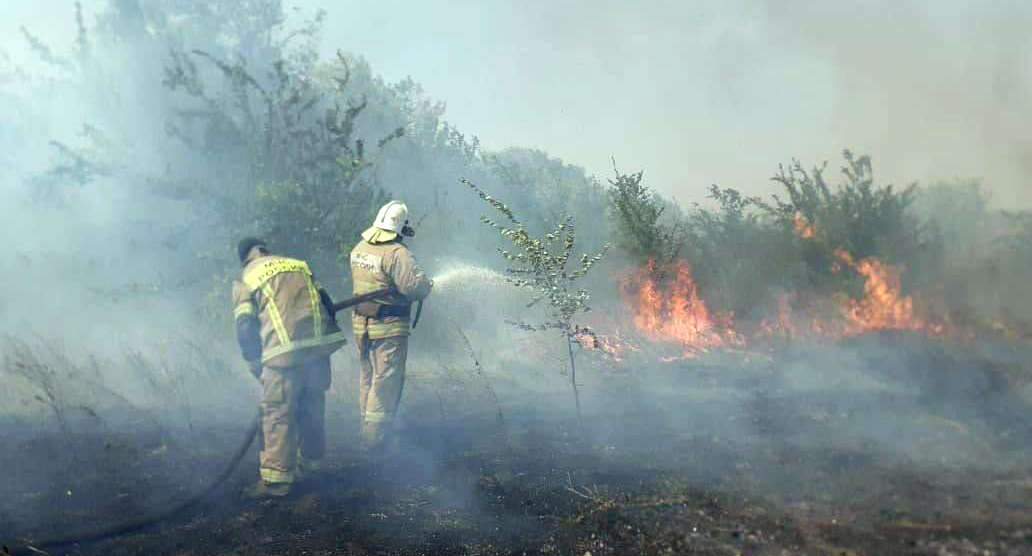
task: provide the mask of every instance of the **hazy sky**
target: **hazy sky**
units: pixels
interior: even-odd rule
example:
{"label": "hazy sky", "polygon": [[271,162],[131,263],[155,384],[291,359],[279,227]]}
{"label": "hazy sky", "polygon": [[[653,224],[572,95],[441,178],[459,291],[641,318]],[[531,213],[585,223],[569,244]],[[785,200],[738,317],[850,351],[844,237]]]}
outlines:
{"label": "hazy sky", "polygon": [[[960,0],[811,2],[800,0],[677,1],[577,0],[361,0],[284,0],[308,13],[319,5],[330,12],[324,46],[327,54],[339,48],[361,54],[390,82],[411,75],[433,97],[447,102],[448,119],[492,149],[513,145],[539,148],[607,177],[612,155],[624,170],[644,169],[650,185],[685,202],[699,199],[707,185],[714,182],[756,193],[772,190],[767,180],[780,163],[796,156],[808,164],[829,159],[836,166],[842,147],[873,155],[878,176],[895,182],[982,176],[1000,204],[1032,206],[1032,135],[1027,130],[1032,118],[1032,2]],[[16,54],[22,50],[16,26],[23,22],[50,40],[72,44],[71,0],[6,1],[2,48]],[[103,0],[83,0],[88,9]]]}

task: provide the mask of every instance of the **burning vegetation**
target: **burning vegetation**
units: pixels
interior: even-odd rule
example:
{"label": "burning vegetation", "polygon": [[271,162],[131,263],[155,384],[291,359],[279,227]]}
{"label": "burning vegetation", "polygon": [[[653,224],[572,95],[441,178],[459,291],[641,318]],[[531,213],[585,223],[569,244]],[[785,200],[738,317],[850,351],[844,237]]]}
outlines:
{"label": "burning vegetation", "polygon": [[[976,184],[893,187],[874,183],[870,159],[845,151],[838,183],[795,161],[771,178],[778,193],[761,199],[712,185],[708,205],[680,208],[644,185],[642,173],[616,173],[606,186],[580,168],[538,151],[514,148],[491,152],[444,121],[444,108],[411,81],[386,84],[359,55],[343,53],[323,61],[317,47],[325,13],[295,25],[277,0],[190,2],[112,1],[96,26],[88,26],[78,3],[76,52],[60,57],[23,29],[66,94],[38,94],[32,109],[8,111],[25,135],[9,143],[11,161],[43,160],[29,146],[54,145],[53,167],[25,168],[34,192],[73,209],[59,231],[68,253],[17,252],[24,275],[8,301],[33,300],[10,328],[35,315],[49,336],[30,342],[8,337],[0,373],[12,392],[0,429],[11,448],[0,459],[10,479],[0,484],[0,497],[17,502],[0,509],[0,532],[30,541],[130,518],[203,486],[220,470],[251,409],[254,386],[234,351],[222,351],[230,315],[228,278],[240,272],[226,248],[237,235],[252,233],[313,264],[335,298],[350,290],[345,253],[389,192],[421,208],[414,244],[425,262],[463,256],[462,295],[440,275],[424,321],[413,335],[420,345],[405,392],[402,453],[386,468],[355,453],[355,350],[342,350],[327,397],[332,439],[323,477],[300,500],[259,506],[236,501],[231,493],[254,479],[252,471],[239,470],[203,509],[138,534],[74,548],[80,554],[660,554],[1029,554],[1029,498],[1028,340],[1032,338],[1032,214],[991,211]],[[129,234],[128,253],[153,251],[159,272],[125,276],[119,258],[115,231],[98,236],[73,217],[82,199],[122,186],[147,230]],[[52,348],[79,312],[97,335],[139,328],[162,338],[160,345],[139,344],[104,355],[106,340]],[[58,132],[31,119],[32,112],[65,114],[64,98],[80,99],[85,130]],[[482,200],[500,215],[493,234],[474,233]],[[963,465],[988,454],[1019,462],[1004,471]],[[176,325],[154,306],[203,307]],[[55,260],[77,269],[76,280],[49,281]],[[92,320],[110,307],[131,315],[107,328]],[[480,197],[448,194],[463,175]],[[91,310],[71,311],[60,301],[73,298]],[[112,246],[110,259],[95,259],[97,245]],[[527,294],[527,300],[509,299],[505,286]],[[98,267],[118,269],[116,282]],[[518,343],[521,332],[541,343]]]}
{"label": "burning vegetation", "polygon": [[655,260],[648,260],[644,267],[633,272],[623,280],[621,290],[626,307],[638,332],[651,339],[679,343],[689,350],[698,350],[741,343],[742,339],[734,329],[732,315],[711,312],[699,294],[699,289],[687,262],[678,260],[661,272]]}
{"label": "burning vegetation", "polygon": [[743,322],[736,326],[733,314],[710,311],[700,292],[687,261],[677,261],[664,273],[657,272],[656,261],[649,260],[643,268],[632,271],[623,281],[621,289],[626,309],[630,313],[637,332],[649,340],[678,343],[690,352],[718,347],[739,347],[747,343],[753,345],[771,339],[837,339],[880,331],[903,330],[939,336],[954,332],[944,319],[922,316],[925,312],[913,296],[903,294],[901,284],[902,269],[871,257],[856,262],[845,250],[835,250],[841,263],[835,265],[838,272],[852,271],[863,278],[863,294],[856,298],[839,293],[823,298],[796,292],[775,294],[774,315],[753,323]]}
{"label": "burning vegetation", "polygon": [[[688,357],[715,348],[760,349],[774,341],[833,340],[891,331],[958,340],[971,339],[977,332],[990,333],[1001,328],[997,317],[981,328],[975,323],[955,324],[952,312],[958,312],[940,299],[947,286],[937,279],[942,269],[931,258],[944,250],[938,235],[914,216],[915,188],[874,187],[868,158],[845,152],[844,183],[836,189],[826,184],[821,167],[807,172],[797,162],[774,178],[789,193],[787,202],[774,195],[772,203],[740,196],[736,191],[712,187],[710,196],[721,204],[719,212],[698,208],[693,212],[664,219],[660,200],[641,184],[641,174],[620,175],[610,182],[614,216],[630,245],[627,251],[638,257],[638,265],[624,272],[620,286],[621,300],[637,335],[643,341],[680,345]],[[917,276],[908,276],[906,260],[919,267]],[[767,239],[754,248],[751,240],[762,235]]]}

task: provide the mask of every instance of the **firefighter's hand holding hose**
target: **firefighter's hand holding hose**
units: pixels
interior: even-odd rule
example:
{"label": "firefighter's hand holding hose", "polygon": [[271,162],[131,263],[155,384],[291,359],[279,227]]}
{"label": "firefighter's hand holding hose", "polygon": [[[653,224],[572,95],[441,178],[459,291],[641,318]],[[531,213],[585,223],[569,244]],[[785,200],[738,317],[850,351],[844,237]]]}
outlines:
{"label": "firefighter's hand holding hose", "polygon": [[360,449],[375,458],[383,457],[387,448],[398,441],[395,424],[403,388],[408,350],[408,336],[418,320],[422,300],[430,294],[433,285],[403,240],[416,234],[408,220],[408,208],[402,201],[393,200],[382,206],[371,226],[361,233],[361,239],[352,250],[349,256],[353,289],[352,294],[357,298],[390,288],[394,293],[377,295],[374,300],[356,305],[351,320],[361,365],[359,400],[359,411],[362,416]]}

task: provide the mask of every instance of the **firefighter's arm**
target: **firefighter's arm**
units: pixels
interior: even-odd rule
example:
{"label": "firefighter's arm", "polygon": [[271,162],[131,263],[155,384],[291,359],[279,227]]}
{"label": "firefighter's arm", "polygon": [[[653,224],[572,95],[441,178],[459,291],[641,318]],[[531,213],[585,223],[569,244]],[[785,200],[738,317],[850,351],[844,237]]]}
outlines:
{"label": "firefighter's arm", "polygon": [[260,364],[262,348],[260,334],[260,323],[257,312],[257,308],[254,301],[243,284],[235,281],[233,287],[234,309],[234,316],[237,339],[243,357],[251,367],[251,372],[255,373],[255,366],[260,370]]}
{"label": "firefighter's arm", "polygon": [[398,249],[390,262],[390,274],[399,292],[411,301],[419,301],[425,299],[430,293],[433,286],[432,281],[417,262],[408,249]]}

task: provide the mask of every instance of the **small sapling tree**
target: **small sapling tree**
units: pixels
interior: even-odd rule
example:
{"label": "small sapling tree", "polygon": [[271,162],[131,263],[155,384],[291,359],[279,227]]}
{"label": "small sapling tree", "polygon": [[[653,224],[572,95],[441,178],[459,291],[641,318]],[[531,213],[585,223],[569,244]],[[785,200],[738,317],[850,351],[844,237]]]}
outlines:
{"label": "small sapling tree", "polygon": [[509,207],[464,178],[460,181],[475,191],[479,197],[503,216],[508,223],[500,223],[481,215],[481,222],[495,229],[513,245],[513,251],[498,247],[499,254],[512,266],[505,269],[508,282],[517,287],[532,290],[533,299],[526,306],[530,307],[542,301],[548,301],[550,311],[547,322],[534,324],[510,322],[521,329],[537,331],[556,330],[566,344],[570,368],[569,376],[574,395],[579,423],[582,417],[576,378],[576,371],[573,344],[581,337],[592,333],[587,327],[574,324],[573,319],[577,314],[588,311],[589,292],[577,283],[608,253],[608,243],[595,255],[582,254],[577,264],[570,264],[576,238],[573,216],[569,215],[560,218],[554,229],[540,238],[532,235]]}

